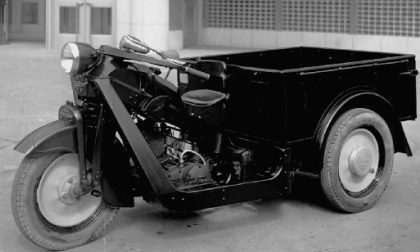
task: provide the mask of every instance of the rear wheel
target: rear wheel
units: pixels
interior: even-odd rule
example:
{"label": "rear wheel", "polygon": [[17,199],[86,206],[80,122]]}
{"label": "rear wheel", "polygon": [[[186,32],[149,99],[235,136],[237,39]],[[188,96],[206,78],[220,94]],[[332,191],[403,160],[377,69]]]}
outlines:
{"label": "rear wheel", "polygon": [[326,196],[332,204],[340,210],[347,212],[359,212],[371,208],[378,200],[386,188],[392,172],[394,153],[393,142],[391,133],[385,121],[377,114],[370,110],[358,108],[359,109],[353,109],[343,114],[334,124],[331,129],[326,142],[323,157],[323,168],[320,175],[322,188]]}
{"label": "rear wheel", "polygon": [[[90,242],[99,237],[118,212],[118,208],[110,208],[104,204],[101,198],[88,194],[79,198],[74,193],[74,189],[80,181],[78,159],[77,153],[51,153],[40,157],[25,157],[16,173],[12,190],[12,211],[17,225],[23,234],[32,242],[41,247],[51,250],[63,250],[79,246]],[[100,190],[98,186],[95,190]]]}

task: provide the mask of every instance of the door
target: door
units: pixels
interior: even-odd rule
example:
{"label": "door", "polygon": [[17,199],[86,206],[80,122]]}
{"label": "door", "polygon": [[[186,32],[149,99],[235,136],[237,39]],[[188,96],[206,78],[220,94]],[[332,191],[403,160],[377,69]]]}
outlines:
{"label": "door", "polygon": [[88,43],[97,49],[100,45],[113,45],[115,41],[114,39],[115,29],[114,25],[115,13],[114,0],[88,0],[82,1],[60,0],[55,0],[54,12],[56,19],[54,33],[54,49],[61,49],[64,44],[73,41]]}
{"label": "door", "polygon": [[45,41],[45,0],[9,0],[8,3],[9,8],[8,11],[8,24],[9,38],[12,40],[22,40]]}
{"label": "door", "polygon": [[37,40],[45,40],[45,0],[23,0],[21,3],[21,27],[22,39]]}
{"label": "door", "polygon": [[184,48],[192,47],[198,45],[198,30],[199,26],[198,21],[198,4],[196,0],[184,0],[184,34],[183,38]]}

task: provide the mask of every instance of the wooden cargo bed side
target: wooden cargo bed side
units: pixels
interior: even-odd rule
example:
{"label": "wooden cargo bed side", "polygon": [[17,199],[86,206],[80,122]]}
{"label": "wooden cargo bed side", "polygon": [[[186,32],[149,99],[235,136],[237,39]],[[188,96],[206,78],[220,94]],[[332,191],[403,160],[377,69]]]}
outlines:
{"label": "wooden cargo bed side", "polygon": [[[298,141],[304,139],[316,137],[316,132],[322,122],[323,118],[327,115],[332,107],[346,97],[366,92],[379,95],[389,102],[394,109],[396,114],[400,120],[411,119],[416,118],[416,85],[415,77],[403,74],[415,68],[414,57],[408,56],[401,58],[392,58],[388,61],[384,61],[376,63],[362,64],[345,67],[333,66],[321,69],[300,71],[296,69],[290,72],[284,73],[288,109],[287,113],[288,131],[288,142]],[[356,103],[352,106],[369,107],[373,108],[376,106],[374,98],[371,102]]]}
{"label": "wooden cargo bed side", "polygon": [[285,137],[286,115],[285,98],[285,93],[281,71],[261,71],[255,69],[238,66],[228,66],[229,77],[226,84],[226,91],[229,95],[227,102],[227,113],[225,126],[228,130],[251,136],[253,138],[259,138],[269,142],[274,142],[280,145],[284,144]]}
{"label": "wooden cargo bed side", "polygon": [[289,48],[270,50],[239,53],[202,57],[199,59],[208,60],[218,60],[230,65],[238,65],[240,66],[264,69],[283,70],[297,69],[307,67],[313,67],[362,61],[367,60],[375,60],[393,57],[402,56],[401,54],[349,50],[335,49],[304,47],[292,47],[294,48]]}
{"label": "wooden cargo bed side", "polygon": [[[344,50],[299,47],[284,49],[204,57],[200,60],[217,60],[225,62],[227,67],[226,91],[230,96],[227,105],[228,109],[226,126],[229,130],[253,136],[282,144],[293,143],[309,140],[315,140],[324,120],[329,115],[331,109],[347,98],[359,93],[375,94],[391,106],[400,120],[416,119],[416,94],[415,77],[407,73],[416,68],[414,55],[410,55]],[[374,99],[370,100],[364,97],[353,100],[351,106],[375,109],[382,104]]]}

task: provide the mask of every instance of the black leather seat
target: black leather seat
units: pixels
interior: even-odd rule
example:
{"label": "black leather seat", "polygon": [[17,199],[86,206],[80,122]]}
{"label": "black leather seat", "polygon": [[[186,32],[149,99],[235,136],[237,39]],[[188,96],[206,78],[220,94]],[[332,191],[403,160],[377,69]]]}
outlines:
{"label": "black leather seat", "polygon": [[220,92],[212,90],[206,89],[202,89],[200,90],[196,90],[190,91],[186,93],[181,97],[184,103],[194,106],[199,107],[205,107],[210,106],[218,102],[226,97],[226,95]]}
{"label": "black leather seat", "polygon": [[[226,65],[223,61],[207,60],[201,60],[196,63],[195,68],[211,75],[209,82],[207,82],[206,88],[193,87],[194,84],[188,86],[193,90],[188,91],[181,96],[184,103],[192,106],[199,107],[205,107],[210,106],[226,98],[226,94],[222,93],[225,89],[226,69]],[[215,85],[215,82],[220,84]]]}

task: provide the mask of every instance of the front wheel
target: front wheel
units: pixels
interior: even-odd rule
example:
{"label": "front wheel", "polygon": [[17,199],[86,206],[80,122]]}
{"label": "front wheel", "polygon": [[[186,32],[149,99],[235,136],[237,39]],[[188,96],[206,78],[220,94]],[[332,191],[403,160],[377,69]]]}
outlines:
{"label": "front wheel", "polygon": [[320,174],[321,183],[324,193],[331,203],[340,210],[347,212],[358,212],[366,210],[373,207],[384,191],[390,178],[392,171],[394,155],[393,139],[390,131],[386,123],[379,115],[372,111],[367,109],[358,108],[348,111],[339,117],[330,130],[325,146],[323,157],[323,168]]}
{"label": "front wheel", "polygon": [[72,187],[80,183],[78,156],[74,153],[51,153],[38,157],[26,156],[17,171],[12,188],[12,211],[16,224],[26,238],[37,245],[50,250],[63,250],[83,245],[97,239],[118,213],[118,208],[110,208],[104,204],[101,198],[88,194],[79,198],[72,195]]}

